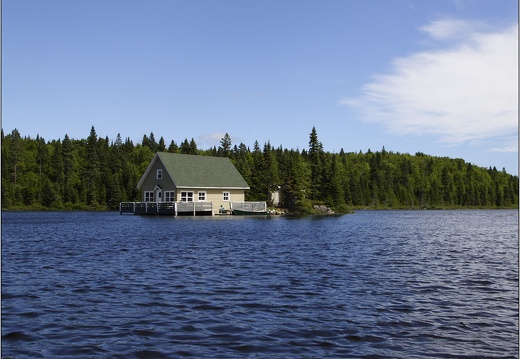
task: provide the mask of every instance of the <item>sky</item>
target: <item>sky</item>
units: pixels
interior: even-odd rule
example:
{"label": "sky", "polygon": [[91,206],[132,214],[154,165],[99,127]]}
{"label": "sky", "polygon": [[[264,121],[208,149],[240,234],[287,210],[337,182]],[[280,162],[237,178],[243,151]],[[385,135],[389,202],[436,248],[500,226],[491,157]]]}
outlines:
{"label": "sky", "polygon": [[119,134],[137,144],[152,133],[158,142],[161,136],[167,143],[194,139],[199,149],[216,147],[227,132],[235,146],[243,143],[252,149],[255,142],[291,149],[307,149],[312,127],[327,152],[388,151],[413,154],[420,152],[434,156],[460,158],[481,167],[494,167],[518,175],[518,0],[198,0],[2,0],[2,128],[6,135],[16,128],[23,137],[42,137],[48,141],[69,137],[77,139],[87,138],[93,125],[98,136],[112,140]]}

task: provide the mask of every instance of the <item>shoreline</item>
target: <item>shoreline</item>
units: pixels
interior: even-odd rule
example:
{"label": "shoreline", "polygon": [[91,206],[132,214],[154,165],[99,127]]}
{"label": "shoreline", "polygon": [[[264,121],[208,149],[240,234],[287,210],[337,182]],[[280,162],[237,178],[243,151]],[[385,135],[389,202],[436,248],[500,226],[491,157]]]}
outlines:
{"label": "shoreline", "polygon": [[[424,208],[414,207],[375,207],[363,206],[361,207],[351,207],[348,212],[337,212],[329,213],[317,211],[305,215],[336,215],[351,214],[357,211],[431,211],[454,210],[519,210],[519,206],[509,207],[492,207],[470,206],[458,206],[454,207],[450,206],[442,207],[428,207]],[[120,209],[94,208],[52,208],[30,207],[17,207],[15,208],[2,208],[1,211],[10,212],[118,212]],[[269,210],[273,212],[271,215],[282,216],[303,216],[303,214],[296,213],[283,208],[269,208]]]}

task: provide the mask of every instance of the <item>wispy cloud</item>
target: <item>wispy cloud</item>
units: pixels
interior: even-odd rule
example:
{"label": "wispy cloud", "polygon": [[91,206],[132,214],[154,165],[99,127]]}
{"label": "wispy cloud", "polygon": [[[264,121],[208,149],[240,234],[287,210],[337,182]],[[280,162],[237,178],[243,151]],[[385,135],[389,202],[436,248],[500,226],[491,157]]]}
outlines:
{"label": "wispy cloud", "polygon": [[509,153],[513,153],[518,152],[518,144],[516,143],[511,143],[511,144],[498,147],[491,148],[491,151],[494,152]]}
{"label": "wispy cloud", "polygon": [[[199,147],[199,142],[203,142],[201,148],[214,147],[214,146],[219,147],[221,143],[221,141],[224,137],[226,133],[224,132],[216,132],[212,133],[199,135],[197,144]],[[241,138],[230,135],[232,144],[232,146],[237,145],[241,142]]]}
{"label": "wispy cloud", "polygon": [[388,74],[374,76],[373,81],[363,86],[361,97],[342,99],[340,103],[358,111],[361,119],[383,125],[391,132],[398,135],[423,134],[435,135],[440,141],[452,144],[457,144],[505,136],[516,136],[518,129],[518,24],[499,31],[483,31],[483,24],[450,19],[446,19],[433,22],[421,29],[431,38],[438,41],[440,47],[435,50],[416,53],[393,61],[393,71]]}
{"label": "wispy cloud", "polygon": [[479,22],[460,20],[459,19],[445,18],[445,19],[434,21],[427,25],[420,28],[420,30],[425,32],[434,39],[439,40],[452,40],[456,39],[460,40],[468,37],[472,37],[478,29],[485,29],[485,24]]}

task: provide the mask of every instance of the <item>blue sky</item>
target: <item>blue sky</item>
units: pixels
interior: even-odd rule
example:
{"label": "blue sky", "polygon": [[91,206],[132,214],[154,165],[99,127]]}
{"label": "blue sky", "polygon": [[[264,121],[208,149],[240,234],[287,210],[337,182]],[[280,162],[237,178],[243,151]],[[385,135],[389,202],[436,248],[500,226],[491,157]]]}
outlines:
{"label": "blue sky", "polygon": [[414,154],[419,151],[430,155],[460,158],[483,167],[495,166],[518,175],[518,0],[512,0],[186,0],[105,0],[2,0],[2,128],[6,134],[17,128],[23,136],[63,139],[66,133],[72,138],[87,138],[93,125],[98,135],[114,140],[118,134],[139,144],[144,136],[153,132],[157,140],[162,136],[167,144],[193,138],[201,149],[217,146],[226,132],[235,144],[243,143],[252,148],[255,141],[288,148],[307,148],[311,130],[314,125],[325,150],[330,152],[380,150]]}

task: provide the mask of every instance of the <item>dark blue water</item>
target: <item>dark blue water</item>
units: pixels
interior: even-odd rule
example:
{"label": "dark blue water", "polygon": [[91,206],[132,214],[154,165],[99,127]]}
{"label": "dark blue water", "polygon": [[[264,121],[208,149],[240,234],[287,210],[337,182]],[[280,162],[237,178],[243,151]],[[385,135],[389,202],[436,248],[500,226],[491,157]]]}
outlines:
{"label": "dark blue water", "polygon": [[2,213],[2,358],[25,358],[265,358],[518,358],[518,251],[518,211],[388,211],[384,212],[363,212],[339,217],[308,217],[304,219],[220,217],[208,218],[121,216],[117,213]]}

